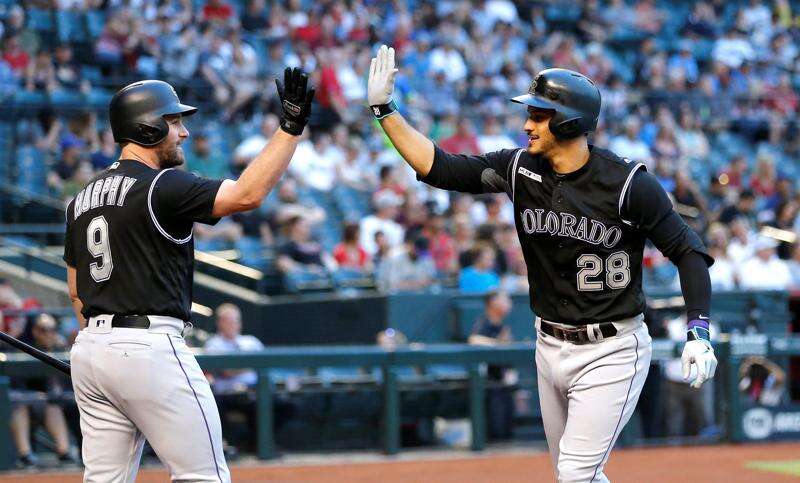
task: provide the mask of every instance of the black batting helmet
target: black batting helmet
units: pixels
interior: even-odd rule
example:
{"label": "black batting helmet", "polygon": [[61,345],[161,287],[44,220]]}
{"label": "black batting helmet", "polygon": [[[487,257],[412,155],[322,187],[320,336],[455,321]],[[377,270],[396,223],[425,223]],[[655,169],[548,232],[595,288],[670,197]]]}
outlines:
{"label": "black batting helmet", "polygon": [[114,95],[110,103],[109,110],[110,124],[115,142],[119,143],[128,141],[145,146],[153,146],[164,140],[169,132],[169,128],[163,116],[174,114],[191,115],[198,111],[196,107],[185,105],[181,103],[173,87],[168,83],[157,80],[146,80],[130,84],[123,88]]}
{"label": "black batting helmet", "polygon": [[534,79],[527,94],[512,98],[511,101],[542,109],[554,111],[554,115],[549,122],[550,129],[557,138],[573,138],[595,130],[598,120],[601,104],[601,96],[599,90],[591,79],[581,74],[570,70],[558,68],[551,68],[539,72]]}

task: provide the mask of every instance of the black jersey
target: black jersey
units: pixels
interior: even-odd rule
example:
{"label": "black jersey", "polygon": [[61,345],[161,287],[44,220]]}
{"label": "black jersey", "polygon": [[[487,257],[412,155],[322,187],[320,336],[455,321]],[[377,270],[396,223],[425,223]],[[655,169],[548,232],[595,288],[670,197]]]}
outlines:
{"label": "black jersey", "polygon": [[64,262],[76,269],[78,295],[83,305],[82,313],[86,318],[102,314],[129,315],[165,315],[189,321],[192,295],[194,252],[192,229],[195,221],[214,225],[217,221],[211,214],[221,181],[205,179],[176,169],[156,170],[134,160],[121,160],[95,176],[67,206]]}
{"label": "black jersey", "polygon": [[[674,211],[665,192],[640,163],[620,158],[607,150],[590,146],[590,160],[577,171],[564,175],[556,174],[547,160],[540,156],[532,156],[524,149],[498,151],[478,156],[448,154],[436,147],[432,170],[422,181],[438,187],[474,193],[505,191],[513,201],[517,231],[527,266],[532,310],[546,320],[572,324],[619,320],[644,312],[645,300],[642,288],[642,261],[645,242],[649,237],[665,255],[674,260],[689,249],[706,254],[700,240]],[[648,202],[627,206],[628,195],[633,184],[638,184]]]}

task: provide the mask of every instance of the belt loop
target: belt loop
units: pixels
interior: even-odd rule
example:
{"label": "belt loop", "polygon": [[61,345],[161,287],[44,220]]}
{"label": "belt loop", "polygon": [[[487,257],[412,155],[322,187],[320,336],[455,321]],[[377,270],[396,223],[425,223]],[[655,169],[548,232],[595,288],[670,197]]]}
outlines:
{"label": "belt loop", "polygon": [[[590,342],[596,342],[598,341],[597,337],[598,337],[597,331],[596,333],[595,328],[598,324],[587,324],[586,327],[586,333],[588,338]],[[600,338],[603,335],[599,335]]]}

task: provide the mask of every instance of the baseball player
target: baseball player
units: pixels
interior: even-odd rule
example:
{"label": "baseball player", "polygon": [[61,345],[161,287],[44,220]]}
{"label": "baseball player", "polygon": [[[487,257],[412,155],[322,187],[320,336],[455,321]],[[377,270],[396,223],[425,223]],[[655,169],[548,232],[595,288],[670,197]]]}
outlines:
{"label": "baseball player", "polygon": [[368,85],[368,104],[388,137],[421,181],[438,188],[473,193],[505,192],[513,202],[516,228],[528,269],[531,304],[537,330],[536,359],[541,410],[549,449],[559,482],[608,482],[603,469],[616,439],[633,412],[647,374],[651,356],[651,340],[643,320],[645,300],[641,285],[643,248],[648,238],[678,267],[688,314],[688,336],[682,356],[684,378],[694,371],[693,386],[698,387],[714,375],[717,362],[709,338],[710,281],[707,268],[713,262],[698,236],[683,222],[655,177],[647,173],[643,165],[588,143],[587,134],[595,130],[601,106],[600,91],[588,77],[565,69],[547,69],[536,75],[528,93],[511,100],[527,106],[528,117],[523,128],[528,137],[528,146],[476,155],[449,154],[406,123],[392,99],[396,69],[393,49],[383,45],[371,62]]}
{"label": "baseball player", "polygon": [[74,309],[83,327],[71,351],[73,388],[80,413],[86,482],[134,482],[145,438],[168,468],[174,482],[227,482],[231,479],[222,451],[220,417],[208,383],[181,334],[190,316],[194,259],[192,233],[194,221],[214,225],[220,217],[256,208],[285,171],[309,116],[314,90],[308,88],[306,74],[298,69],[286,69],[283,84],[276,82],[282,105],[281,127],[236,181],[203,179],[175,168],[185,162],[181,144],[190,135],[182,119],[195,113],[197,108],[182,104],[172,86],[162,81],[148,80],[130,84],[115,94],[110,103],[110,122],[115,141],[121,145],[120,159],[94,177],[66,208],[65,262],[68,266],[68,285]]}

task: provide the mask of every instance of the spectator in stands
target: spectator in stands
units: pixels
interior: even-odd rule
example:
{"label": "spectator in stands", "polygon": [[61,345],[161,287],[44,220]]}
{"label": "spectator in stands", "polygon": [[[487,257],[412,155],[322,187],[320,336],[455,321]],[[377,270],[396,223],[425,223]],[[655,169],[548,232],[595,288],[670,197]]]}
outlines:
{"label": "spectator in stands", "polygon": [[736,218],[729,224],[731,236],[728,246],[728,256],[738,271],[743,263],[750,259],[754,252],[754,245],[757,235],[746,218]]}
{"label": "spectator in stands", "polygon": [[333,257],[337,264],[338,268],[358,272],[371,272],[374,268],[368,254],[359,244],[359,226],[354,223],[346,223],[343,228],[343,234],[342,241],[333,249]]}
{"label": "spectator in stands", "polygon": [[191,146],[185,156],[186,159],[185,164],[187,170],[201,176],[216,179],[223,179],[230,176],[230,168],[227,159],[219,152],[212,148],[207,131],[200,130],[191,137]]}
{"label": "spectator in stands", "polygon": [[380,166],[378,187],[372,196],[373,203],[385,192],[392,193],[400,197],[404,197],[406,193],[405,188],[397,179],[395,166],[387,165]]}
{"label": "spectator in stands", "polygon": [[255,99],[262,86],[258,78],[258,61],[255,50],[248,44],[242,41],[236,36],[232,46],[232,56],[230,68],[224,80],[230,90],[231,94],[221,115],[221,121],[228,122],[242,111],[248,108],[249,104]]}
{"label": "spectator in stands", "polygon": [[101,170],[106,168],[112,164],[118,157],[118,146],[114,140],[112,132],[110,128],[105,128],[98,135],[99,143],[94,147],[90,157],[91,164],[94,170]]}
{"label": "spectator in stands", "polygon": [[756,217],[755,206],[756,198],[754,192],[748,189],[742,191],[736,203],[729,205],[722,210],[719,217],[719,221],[725,224],[729,224],[735,219],[740,218],[744,218],[754,227],[756,223]]}
{"label": "spectator in stands", "polygon": [[440,141],[439,146],[444,150],[451,153],[476,154],[480,154],[481,150],[472,122],[468,117],[463,116],[458,119],[455,133],[451,136],[445,138]]}
{"label": "spectator in stands", "polygon": [[25,329],[25,325],[26,319],[23,313],[18,313],[23,310],[24,303],[23,300],[8,280],[0,278],[0,330],[14,337],[19,337]]}
{"label": "spectator in stands", "polygon": [[278,127],[278,117],[271,113],[266,113],[263,117],[260,126],[260,131],[247,137],[238,144],[234,151],[234,159],[233,164],[238,167],[236,170],[239,174],[244,168],[263,148],[268,142],[272,134]]}
{"label": "spectator in stands", "polygon": [[84,155],[83,151],[85,144],[81,139],[68,132],[62,139],[61,144],[61,157],[59,161],[48,175],[47,181],[49,186],[57,193],[61,194],[64,184],[74,176]]}
{"label": "spectator in stands", "polygon": [[762,151],[757,158],[756,170],[751,178],[750,183],[750,188],[756,196],[768,198],[774,194],[776,189],[777,177],[773,158],[768,154]]}
{"label": "spectator in stands", "polygon": [[732,69],[738,69],[743,63],[751,61],[755,59],[755,52],[750,42],[735,26],[731,26],[727,30],[723,37],[717,39],[714,44],[712,52],[712,57],[714,61],[722,63]]}
{"label": "spectator in stands", "polygon": [[691,210],[691,214],[684,215],[684,218],[693,229],[698,232],[702,232],[702,229],[708,217],[707,205],[705,199],[697,186],[691,179],[688,174],[682,171],[678,171],[675,175],[675,185],[672,194],[676,203],[682,206],[682,211]]}
{"label": "spectator in stands", "polygon": [[710,149],[708,140],[706,136],[700,128],[698,119],[692,111],[688,109],[682,109],[679,118],[679,125],[675,132],[676,140],[677,144],[681,151],[682,156],[690,160],[703,160],[707,159]]}
{"label": "spectator in stands", "polygon": [[309,151],[300,151],[299,146],[289,167],[289,171],[300,183],[314,189],[327,192],[331,190],[337,181],[336,175],[339,167],[343,162],[343,153],[332,144],[330,134],[323,132],[311,132],[312,144]]}
{"label": "spectator in stands", "polygon": [[375,213],[361,219],[360,224],[361,246],[366,250],[368,254],[373,255],[377,252],[376,233],[380,231],[384,236],[388,246],[392,248],[398,246],[402,243],[404,236],[404,228],[393,220],[397,215],[398,209],[402,204],[402,198],[393,192],[387,191],[382,191],[373,201],[375,208]]}
{"label": "spectator in stands", "polygon": [[617,136],[612,139],[610,144],[609,149],[617,153],[620,157],[624,157],[644,163],[649,169],[653,169],[653,161],[650,149],[639,137],[640,127],[640,122],[638,118],[634,117],[630,117],[625,120],[624,127],[624,135]]}
{"label": "spectator in stands", "polygon": [[454,240],[447,230],[446,225],[447,220],[444,215],[432,212],[427,215],[424,228],[422,230],[422,234],[430,243],[430,252],[436,268],[439,274],[446,275],[455,274],[458,268],[458,264],[457,253]]}
{"label": "spectator in stands", "polygon": [[748,168],[746,158],[742,155],[736,155],[731,160],[729,165],[720,175],[720,181],[724,184],[734,188],[738,189],[743,187],[747,176],[747,172]]}
{"label": "spectator in stands", "polygon": [[382,260],[377,268],[377,274],[376,279],[379,290],[390,293],[399,292],[418,291],[428,289],[433,285],[436,274],[435,266],[429,254],[429,241],[423,237],[414,237],[407,234],[403,244],[394,248],[387,257]]}
{"label": "spectator in stands", "polygon": [[342,163],[337,166],[337,179],[344,185],[351,189],[359,191],[370,191],[376,187],[378,183],[375,174],[375,167],[373,163],[369,152],[363,140],[356,136],[351,136],[347,142]]}
{"label": "spectator in stands", "polygon": [[291,290],[296,290],[298,282],[327,278],[328,269],[334,266],[332,259],[324,251],[320,243],[312,240],[309,224],[303,217],[298,216],[287,220],[286,231],[288,235],[288,241],[279,248],[278,253],[277,266],[286,278],[287,287]]}
{"label": "spectator in stands", "polygon": [[[487,426],[489,437],[493,439],[509,439],[512,435],[514,410],[512,392],[506,385],[515,383],[518,378],[516,371],[505,366],[489,365],[487,369],[487,378],[490,383],[487,393],[487,410],[488,422]],[[468,340],[470,345],[496,346],[510,343],[513,339],[510,327],[504,323],[513,306],[511,298],[505,292],[489,292],[484,297],[484,312],[475,322]]]}
{"label": "spectator in stands", "polygon": [[81,71],[78,63],[74,61],[72,47],[68,44],[60,44],[56,46],[53,61],[55,85],[60,89],[72,91],[80,91],[85,94],[89,92],[91,88],[89,81],[84,78]]}
{"label": "spectator in stands", "polygon": [[49,93],[55,90],[58,85],[55,76],[55,70],[50,52],[46,50],[42,50],[37,53],[35,58],[28,64],[25,73],[25,86],[28,91],[35,92]]}
{"label": "spectator in stands", "polygon": [[791,252],[791,259],[786,262],[788,266],[792,277],[791,288],[794,290],[800,290],[800,242],[796,242],[792,245]]}
{"label": "spectator in stands", "polygon": [[231,5],[221,0],[208,0],[203,6],[201,12],[201,20],[220,26],[228,25],[234,17],[234,11]]}
{"label": "spectator in stands", "polygon": [[513,139],[512,139],[502,131],[502,124],[495,116],[491,116],[483,123],[483,131],[478,137],[478,153],[485,153],[502,149],[513,149],[516,145]]}
{"label": "spectator in stands", "polygon": [[249,32],[258,33],[264,31],[268,24],[269,14],[264,0],[249,0],[246,5],[245,11],[241,14],[240,22],[242,29]]}
{"label": "spectator in stands", "polygon": [[496,259],[495,250],[489,246],[484,246],[477,249],[473,264],[462,269],[459,275],[459,289],[465,293],[484,293],[489,291],[498,289],[500,284],[500,279],[495,270]]}
{"label": "spectator in stands", "polygon": [[271,226],[273,231],[277,231],[293,218],[298,217],[303,217],[311,227],[315,226],[326,220],[326,213],[322,208],[313,204],[306,200],[300,200],[297,191],[297,184],[292,178],[284,178],[278,188],[278,200],[279,202],[270,215],[271,221]]}
{"label": "spectator in stands", "polygon": [[[203,349],[208,353],[236,353],[258,351],[263,350],[264,346],[259,339],[254,336],[241,334],[242,325],[240,308],[233,303],[222,303],[215,311],[217,332],[206,341]],[[213,373],[209,378],[213,389],[216,394],[227,394],[243,392],[254,387],[257,382],[257,376],[255,371],[251,369],[229,369]]]}
{"label": "spectator in stands", "polygon": [[[12,386],[17,403],[13,406],[10,423],[11,435],[17,450],[20,462],[23,467],[36,467],[39,459],[32,451],[30,439],[31,435],[31,422],[34,416],[41,420],[54,441],[56,455],[60,463],[74,464],[78,461],[74,450],[70,445],[69,434],[63,410],[60,404],[65,391],[69,391],[69,380],[61,375],[53,375],[42,377],[19,378],[12,381]],[[31,331],[31,339],[25,341],[41,350],[51,352],[64,351],[64,344],[57,332],[57,321],[50,314],[42,313],[35,319]]]}
{"label": "spectator in stands", "polygon": [[778,244],[775,239],[760,235],[754,245],[754,255],[740,267],[740,284],[743,289],[752,290],[786,290],[792,284],[792,275],[786,262],[778,258],[775,253]]}
{"label": "spectator in stands", "polygon": [[3,60],[7,62],[16,78],[22,79],[25,75],[31,59],[29,53],[22,49],[20,45],[19,38],[16,36],[10,36],[5,39],[3,44],[2,53]]}

